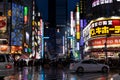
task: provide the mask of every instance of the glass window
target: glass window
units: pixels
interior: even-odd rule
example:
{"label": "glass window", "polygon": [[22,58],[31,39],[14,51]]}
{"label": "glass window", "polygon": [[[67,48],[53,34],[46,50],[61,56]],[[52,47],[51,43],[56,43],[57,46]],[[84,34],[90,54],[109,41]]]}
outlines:
{"label": "glass window", "polygon": [[9,62],[13,62],[13,59],[11,55],[6,55],[8,63]]}
{"label": "glass window", "polygon": [[0,16],[4,15],[3,14],[3,12],[0,12]]}
{"label": "glass window", "polygon": [[5,58],[4,55],[0,55],[0,62],[5,62]]}
{"label": "glass window", "polygon": [[96,64],[97,62],[93,60],[85,60],[87,61],[83,61],[82,64]]}
{"label": "glass window", "polygon": [[3,0],[0,0],[0,2],[3,2]]}
{"label": "glass window", "polygon": [[91,62],[87,60],[86,61],[82,61],[82,64],[90,64]]}
{"label": "glass window", "polygon": [[12,2],[12,0],[8,0],[8,2]]}

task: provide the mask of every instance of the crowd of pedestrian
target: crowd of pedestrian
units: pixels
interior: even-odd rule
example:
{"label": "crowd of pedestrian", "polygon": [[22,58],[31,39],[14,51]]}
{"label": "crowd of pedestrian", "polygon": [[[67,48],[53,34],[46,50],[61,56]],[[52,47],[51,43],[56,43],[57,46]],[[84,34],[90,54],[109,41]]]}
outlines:
{"label": "crowd of pedestrian", "polygon": [[107,62],[105,59],[101,59],[97,61],[100,63],[103,63],[109,65],[111,69],[112,68],[120,68],[119,65],[120,67],[120,60],[117,58],[108,58]]}

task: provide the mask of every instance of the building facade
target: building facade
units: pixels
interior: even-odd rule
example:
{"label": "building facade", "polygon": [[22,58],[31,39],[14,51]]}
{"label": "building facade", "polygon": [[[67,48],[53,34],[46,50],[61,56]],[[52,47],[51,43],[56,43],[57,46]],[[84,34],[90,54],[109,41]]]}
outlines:
{"label": "building facade", "polygon": [[[29,48],[29,45],[31,45],[30,43],[31,39],[30,41],[31,31],[31,9],[32,11],[31,7],[32,7],[31,1],[33,0],[28,0],[30,1],[26,0],[27,1],[21,0],[18,1],[14,0],[1,0],[0,3],[1,4],[0,7],[0,16],[3,17],[4,20],[1,20],[1,22],[5,27],[2,28],[2,26],[0,31],[1,33],[0,39],[1,39],[5,40],[6,38],[7,44],[8,48],[9,46],[9,51],[6,52],[8,53],[17,54],[21,54],[26,52],[26,48]],[[4,52],[5,54],[5,51]]]}
{"label": "building facade", "polygon": [[10,25],[11,27],[10,23],[11,9],[11,0],[1,0],[0,3],[0,25],[1,23],[0,30],[0,47],[1,45],[0,49],[0,53],[9,53],[10,52],[10,48],[9,44],[10,36],[8,36],[10,33]]}
{"label": "building facade", "polygon": [[[68,6],[67,8],[67,0],[52,0],[54,1],[48,0],[48,17],[49,27],[55,29],[53,31],[55,32],[51,33],[54,35],[50,37],[54,38],[52,39],[54,46],[55,53],[63,53],[63,45],[64,45],[63,41],[63,37],[65,37],[65,32],[67,29],[67,14],[68,16],[67,10]],[[59,34],[57,31],[59,28],[60,34],[60,35]],[[59,38],[59,42],[58,39],[57,40],[58,36],[60,36],[62,36],[60,37]]]}
{"label": "building facade", "polygon": [[84,51],[92,54],[90,54],[91,57],[100,58],[100,59],[102,58],[106,58],[110,57],[114,58],[118,58],[119,51],[120,47],[119,42],[119,37],[120,31],[119,33],[120,23],[119,25],[120,21],[120,10],[119,6],[120,2],[119,0],[90,0],[92,1],[87,0],[86,5],[89,4],[89,7],[85,10],[90,12],[86,13],[87,18],[86,16],[88,22],[89,22],[85,29],[83,30],[83,34],[85,43],[85,47]]}

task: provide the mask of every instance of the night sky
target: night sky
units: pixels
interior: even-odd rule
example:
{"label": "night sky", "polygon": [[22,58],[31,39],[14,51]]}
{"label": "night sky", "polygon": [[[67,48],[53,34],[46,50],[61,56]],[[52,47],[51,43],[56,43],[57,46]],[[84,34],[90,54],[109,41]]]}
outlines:
{"label": "night sky", "polygon": [[[38,9],[39,12],[41,12],[41,15],[42,15],[44,21],[47,21],[48,20],[48,0],[36,0],[36,5],[37,5]],[[70,15],[70,11],[73,11],[75,7],[76,4],[76,2],[79,2],[80,0],[68,0],[68,15]],[[51,0],[52,1],[52,0]],[[69,17],[69,16],[68,17]]]}

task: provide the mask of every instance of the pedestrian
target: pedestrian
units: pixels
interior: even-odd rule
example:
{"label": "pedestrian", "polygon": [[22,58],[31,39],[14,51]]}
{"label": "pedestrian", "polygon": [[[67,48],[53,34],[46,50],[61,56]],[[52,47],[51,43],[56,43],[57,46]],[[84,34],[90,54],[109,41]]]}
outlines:
{"label": "pedestrian", "polygon": [[120,73],[113,75],[113,79],[111,80],[120,80]]}
{"label": "pedestrian", "polygon": [[13,75],[9,76],[8,76],[3,79],[5,80],[16,80],[15,76]]}

